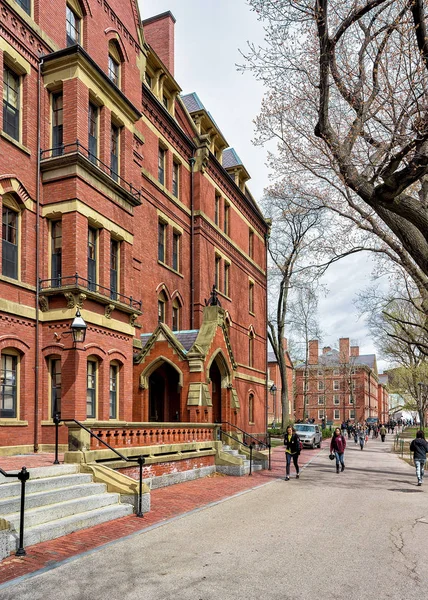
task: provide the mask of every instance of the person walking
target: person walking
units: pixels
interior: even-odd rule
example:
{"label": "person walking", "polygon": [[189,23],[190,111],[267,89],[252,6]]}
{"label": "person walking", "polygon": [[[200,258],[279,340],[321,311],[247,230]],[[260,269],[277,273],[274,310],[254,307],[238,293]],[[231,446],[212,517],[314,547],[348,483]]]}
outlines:
{"label": "person walking", "polygon": [[290,468],[291,462],[292,460],[296,471],[296,479],[300,478],[299,477],[299,471],[298,458],[300,454],[300,440],[294,428],[290,424],[287,428],[284,440],[286,463],[286,475],[285,479],[287,482],[290,478]]}
{"label": "person walking", "polygon": [[384,425],[383,424],[380,428],[380,434],[382,443],[383,442],[385,441],[386,433],[386,429]]}
{"label": "person walking", "polygon": [[341,432],[340,428],[336,428],[332,437],[330,445],[330,453],[335,453],[336,463],[336,473],[339,473],[339,468],[341,464],[341,471],[343,472],[345,468],[344,458],[344,454],[346,446],[346,440],[344,436]]}
{"label": "person walking", "polygon": [[360,429],[359,434],[359,439],[360,449],[363,450],[365,442],[365,431],[364,429]]}
{"label": "person walking", "polygon": [[424,431],[420,430],[416,432],[416,438],[411,442],[410,447],[410,451],[414,453],[414,462],[416,470],[416,474],[418,481],[418,486],[422,485],[424,474],[424,466],[426,461],[426,457],[428,449],[428,443],[425,439]]}

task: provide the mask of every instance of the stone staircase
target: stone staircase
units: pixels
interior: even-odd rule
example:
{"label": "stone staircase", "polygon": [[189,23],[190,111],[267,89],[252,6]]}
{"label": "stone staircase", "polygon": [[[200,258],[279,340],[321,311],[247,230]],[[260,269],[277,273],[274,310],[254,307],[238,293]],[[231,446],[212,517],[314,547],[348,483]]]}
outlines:
{"label": "stone staircase", "polygon": [[[61,465],[29,469],[30,477],[26,484],[25,505],[24,547],[52,539],[108,521],[132,514],[133,508],[131,504],[121,504],[119,493],[107,493],[105,484],[93,483],[92,474],[80,474],[78,465]],[[3,535],[7,535],[6,547],[7,555],[18,548],[19,534],[20,506],[21,483],[17,480],[0,476],[0,519],[8,525],[8,531],[3,531]]]}
{"label": "stone staircase", "polygon": [[[235,475],[237,476],[248,475],[250,471],[250,460],[248,459],[246,454],[242,454],[238,449],[234,449],[229,446],[223,444],[222,451],[229,455],[241,459],[242,464],[239,464],[235,466],[221,467],[223,466],[217,466],[217,471],[224,472],[229,475]],[[262,462],[258,460],[253,460],[252,471],[258,471],[264,469]]]}

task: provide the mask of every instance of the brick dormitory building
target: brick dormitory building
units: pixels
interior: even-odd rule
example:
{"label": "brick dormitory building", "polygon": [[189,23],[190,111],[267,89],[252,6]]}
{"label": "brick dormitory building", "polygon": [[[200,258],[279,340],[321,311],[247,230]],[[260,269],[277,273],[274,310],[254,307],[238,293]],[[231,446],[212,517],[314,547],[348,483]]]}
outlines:
{"label": "brick dormitory building", "polygon": [[[269,228],[246,185],[250,175],[196,93],[183,95],[174,75],[174,17],[168,12],[141,22],[136,0],[0,0],[0,59],[2,63],[3,108],[0,127],[0,195],[3,218],[0,285],[0,455],[53,450],[55,412],[70,422],[59,427],[60,447],[69,462],[90,460],[82,455],[102,450],[98,441],[75,431],[70,424],[73,418],[122,451],[146,448],[146,474],[162,474],[171,463],[176,471],[216,465],[216,423],[223,422],[227,431],[266,432],[266,240]],[[85,341],[75,344],[68,332],[78,309],[87,326]]]}
{"label": "brick dormitory building", "polygon": [[388,395],[385,383],[379,379],[375,354],[360,355],[358,346],[350,346],[349,338],[340,338],[339,343],[339,350],[324,346],[320,355],[318,339],[309,341],[308,362],[295,367],[295,419],[314,419],[316,423],[325,422],[331,424],[339,424],[347,421],[364,423],[368,419],[377,419],[381,422],[386,422],[388,414]]}

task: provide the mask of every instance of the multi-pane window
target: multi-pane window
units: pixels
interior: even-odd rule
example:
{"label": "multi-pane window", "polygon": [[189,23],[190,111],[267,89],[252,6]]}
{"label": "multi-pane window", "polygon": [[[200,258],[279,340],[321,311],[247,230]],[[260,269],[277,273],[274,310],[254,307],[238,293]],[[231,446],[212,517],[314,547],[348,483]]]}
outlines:
{"label": "multi-pane window", "polygon": [[254,396],[253,394],[249,394],[249,400],[248,404],[249,414],[249,423],[254,423]]}
{"label": "multi-pane window", "polygon": [[323,391],[325,386],[324,387],[324,382],[322,381],[318,381],[318,390]]}
{"label": "multi-pane window", "polygon": [[146,71],[145,76],[145,80],[147,85],[151,90],[152,86],[152,78]]}
{"label": "multi-pane window", "polygon": [[355,419],[355,410],[353,409],[352,408],[349,412],[349,418],[351,419]]}
{"label": "multi-pane window", "polygon": [[165,322],[166,308],[167,299],[166,294],[162,291],[159,296],[158,299],[158,321],[161,322]]}
{"label": "multi-pane window", "polygon": [[118,285],[119,263],[119,241],[111,239],[110,248],[110,296],[112,300],[117,300],[118,294]]}
{"label": "multi-pane window", "polygon": [[253,282],[249,282],[249,312],[254,313],[254,284]]}
{"label": "multi-pane window", "polygon": [[61,359],[52,359],[50,362],[50,372],[51,394],[51,417],[54,417],[56,413],[61,413]]}
{"label": "multi-pane window", "polygon": [[174,162],[173,161],[172,180],[172,193],[175,197],[179,198],[179,178],[180,166],[178,163]]}
{"label": "multi-pane window", "polygon": [[180,263],[179,265],[180,251],[180,234],[174,231],[173,235],[173,239],[172,260],[172,267],[175,271],[179,271]]}
{"label": "multi-pane window", "polygon": [[2,206],[2,274],[13,279],[18,279],[18,214],[13,210],[7,206]]}
{"label": "multi-pane window", "polygon": [[119,369],[118,365],[110,364],[109,383],[109,419],[117,419],[118,395],[118,385]]}
{"label": "multi-pane window", "polygon": [[52,287],[57,287],[61,285],[62,263],[62,222],[60,221],[53,221],[51,225],[51,273]]}
{"label": "multi-pane window", "polygon": [[254,233],[251,229],[249,232],[249,255],[252,259],[254,256]]}
{"label": "multi-pane window", "polygon": [[158,226],[158,261],[165,263],[166,261],[166,226],[165,222],[159,221]]}
{"label": "multi-pane window", "polygon": [[119,64],[115,59],[115,58],[110,55],[108,57],[108,76],[111,81],[117,86],[119,86]]}
{"label": "multi-pane window", "polygon": [[162,103],[167,110],[169,109],[169,98],[164,93],[162,96]]}
{"label": "multi-pane window", "polygon": [[0,418],[17,418],[17,376],[18,356],[6,353],[1,353],[0,394]]}
{"label": "multi-pane window", "polygon": [[159,146],[158,153],[158,180],[163,186],[165,183],[165,168],[166,150],[163,148]]}
{"label": "multi-pane window", "polygon": [[224,273],[223,290],[225,295],[229,297],[230,289],[230,283],[229,279],[230,269],[230,264],[226,262],[224,264]]}
{"label": "multi-pane window", "polygon": [[216,256],[215,259],[215,282],[214,280],[216,290],[219,290],[220,282],[220,270],[221,258],[218,256]]}
{"label": "multi-pane window", "polygon": [[254,335],[252,331],[249,336],[248,344],[249,352],[248,350],[249,356],[249,361],[248,363],[250,367],[252,367],[254,363]]}
{"label": "multi-pane window", "polygon": [[340,395],[336,394],[334,394],[333,398],[333,402],[335,405],[339,405],[340,403]]}
{"label": "multi-pane window", "polygon": [[172,311],[172,330],[175,331],[179,331],[180,329],[180,305],[177,299],[175,299],[173,304]]}
{"label": "multi-pane window", "polygon": [[352,393],[349,397],[349,402],[350,404],[354,404],[354,399],[352,395]]}
{"label": "multi-pane window", "polygon": [[324,419],[324,410],[318,410],[318,419],[320,420]]}
{"label": "multi-pane window", "polygon": [[216,194],[215,196],[214,219],[216,225],[219,226],[220,210],[220,195]]}
{"label": "multi-pane window", "polygon": [[89,159],[96,164],[97,160],[97,152],[98,140],[97,142],[98,134],[97,128],[98,114],[98,108],[93,104],[89,102],[88,119],[88,132],[89,154]]}
{"label": "multi-pane window", "polygon": [[336,421],[340,419],[340,409],[335,409],[334,412],[334,420]]}
{"label": "multi-pane window", "polygon": [[66,9],[66,43],[67,47],[80,43],[80,39],[81,19],[67,4]]}
{"label": "multi-pane window", "polygon": [[111,173],[111,177],[116,181],[118,181],[119,169],[119,128],[113,124],[111,124]]}
{"label": "multi-pane window", "polygon": [[58,156],[62,154],[64,150],[63,145],[63,93],[55,93],[52,97],[52,156]]}
{"label": "multi-pane window", "polygon": [[29,15],[31,15],[31,0],[15,0],[18,5]]}
{"label": "multi-pane window", "polygon": [[226,235],[229,235],[229,231],[230,227],[229,226],[229,221],[230,207],[226,202],[224,205],[224,213],[223,230]]}
{"label": "multi-pane window", "polygon": [[333,389],[336,390],[340,390],[340,381],[338,380],[334,380],[333,383]]}
{"label": "multi-pane window", "polygon": [[96,418],[96,404],[97,364],[94,360],[87,360],[87,396],[86,407],[87,405],[86,414],[87,418]]}
{"label": "multi-pane window", "polygon": [[15,140],[19,141],[20,130],[19,126],[20,116],[20,96],[19,92],[20,82],[20,77],[6,66],[4,66],[3,73],[3,131]]}
{"label": "multi-pane window", "polygon": [[333,375],[336,376],[340,375],[340,370],[338,369],[334,369],[333,371]]}
{"label": "multi-pane window", "polygon": [[319,405],[323,405],[324,403],[324,396],[320,395],[319,397],[318,395],[318,403]]}
{"label": "multi-pane window", "polygon": [[96,274],[97,268],[97,249],[96,245],[97,235],[96,229],[89,227],[88,232],[88,289],[94,291],[96,290],[96,282],[97,278]]}

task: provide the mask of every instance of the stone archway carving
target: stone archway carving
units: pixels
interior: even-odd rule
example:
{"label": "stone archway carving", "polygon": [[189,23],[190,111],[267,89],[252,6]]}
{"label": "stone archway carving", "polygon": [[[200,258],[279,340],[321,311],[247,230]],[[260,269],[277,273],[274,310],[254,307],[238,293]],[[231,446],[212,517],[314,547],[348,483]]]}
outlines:
{"label": "stone archway carving", "polygon": [[163,356],[159,356],[144,369],[140,375],[140,379],[139,386],[142,389],[148,389],[149,385],[149,381],[150,375],[160,367],[163,363],[167,363],[170,366],[177,372],[179,379],[179,385],[182,389],[183,386],[184,378],[183,372],[177,367],[177,365],[167,358]]}

